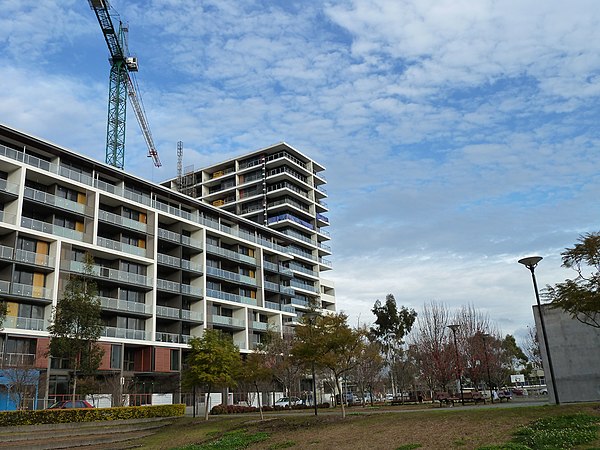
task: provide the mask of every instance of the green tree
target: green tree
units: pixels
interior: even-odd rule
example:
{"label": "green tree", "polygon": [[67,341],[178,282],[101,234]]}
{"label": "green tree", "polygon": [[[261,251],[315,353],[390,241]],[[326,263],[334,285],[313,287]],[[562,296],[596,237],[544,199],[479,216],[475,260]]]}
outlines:
{"label": "green tree", "polygon": [[87,253],[82,274],[71,274],[67,283],[54,311],[54,321],[48,328],[51,337],[49,349],[51,357],[58,357],[67,359],[73,372],[72,399],[74,403],[77,390],[77,379],[81,374],[85,376],[93,374],[99,367],[104,351],[97,342],[104,327],[101,317],[101,306],[97,294],[97,285],[91,277],[93,273],[93,258]]}
{"label": "green tree", "polygon": [[202,337],[192,338],[189,343],[191,349],[187,359],[187,367],[184,371],[182,380],[184,385],[195,390],[199,386],[204,387],[206,392],[205,411],[205,419],[208,420],[209,414],[209,397],[213,388],[235,387],[236,383],[236,378],[240,372],[241,361],[239,349],[233,342],[231,336],[225,335],[219,330],[204,330]]}
{"label": "green tree", "polygon": [[[358,364],[360,353],[364,344],[363,339],[363,333],[359,330],[352,329],[347,322],[347,315],[343,313],[315,317],[312,326],[301,326],[296,329],[297,341],[292,353],[301,359],[307,359],[309,353],[313,352],[316,365],[328,370],[334,379],[337,390],[342,395],[341,378]],[[341,400],[342,417],[346,418],[344,402]]]}
{"label": "green tree", "polygon": [[[577,274],[576,278],[566,280],[553,286],[546,286],[543,297],[551,302],[551,307],[561,309],[568,313],[574,318],[585,324],[595,327],[600,329],[600,232],[582,234],[574,246],[566,249],[561,253],[563,267],[573,269]],[[590,268],[592,273],[587,273]]]}
{"label": "green tree", "polygon": [[374,324],[369,331],[371,339],[379,344],[386,363],[389,369],[392,385],[392,389],[395,394],[397,382],[394,378],[395,371],[392,369],[398,358],[403,352],[404,337],[410,332],[418,314],[412,309],[407,308],[403,306],[398,308],[395,298],[392,294],[388,294],[384,305],[377,299],[371,311],[376,317]]}
{"label": "green tree", "polygon": [[[255,352],[248,354],[243,362],[240,373],[239,380],[240,384],[251,386],[256,394],[261,420],[264,419],[261,397],[261,387],[265,386],[273,380],[273,373],[267,364],[267,355],[259,350],[255,351]],[[249,400],[252,396],[248,395]],[[247,389],[248,393],[251,389]],[[251,405],[254,402],[250,401]]]}

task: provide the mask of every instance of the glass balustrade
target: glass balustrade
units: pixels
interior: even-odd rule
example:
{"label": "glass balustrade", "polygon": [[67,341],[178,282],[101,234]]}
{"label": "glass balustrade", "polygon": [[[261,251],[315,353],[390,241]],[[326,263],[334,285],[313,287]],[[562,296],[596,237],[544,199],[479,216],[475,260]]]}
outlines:
{"label": "glass balustrade", "polygon": [[179,334],[164,332],[156,332],[155,335],[155,340],[158,342],[179,343],[181,343],[182,340],[180,335]]}
{"label": "glass balustrade", "polygon": [[[153,278],[141,275],[124,271],[96,265],[92,265],[92,271],[93,275],[115,281],[120,282],[125,282],[147,287],[152,287]],[[67,266],[69,270],[74,272],[85,273],[85,264],[78,261],[63,261],[63,264]]]}
{"label": "glass balustrade", "polygon": [[14,260],[20,262],[25,262],[31,264],[48,267],[55,267],[55,258],[47,255],[37,253],[19,249],[15,250],[15,255]]}
{"label": "glass balustrade", "polygon": [[10,287],[10,291],[12,294],[26,297],[43,299],[50,300],[52,299],[52,289],[36,286],[18,283],[13,283]]}
{"label": "glass balustrade", "polygon": [[86,206],[85,204],[80,203],[60,197],[28,187],[25,187],[24,192],[24,197],[46,205],[54,206],[62,209],[81,214],[84,214]]}
{"label": "glass balustrade", "polygon": [[143,248],[132,245],[119,242],[108,238],[102,237],[98,237],[97,240],[98,245],[109,249],[126,253],[132,254],[138,256],[145,257],[147,256],[147,252],[146,248]]}
{"label": "glass balustrade", "polygon": [[28,318],[22,317],[6,316],[3,326],[7,328],[21,329],[39,331],[45,331],[48,325],[44,319]]}
{"label": "glass balustrade", "polygon": [[159,316],[163,317],[179,319],[180,315],[179,311],[181,311],[177,308],[170,307],[158,305],[156,307],[156,314]]}
{"label": "glass balustrade", "polygon": [[134,312],[136,313],[151,314],[151,309],[150,305],[146,305],[145,303],[130,301],[123,300],[115,298],[105,297],[98,297],[103,308],[112,309],[121,311]]}
{"label": "glass balustrade", "polygon": [[126,228],[132,229],[146,233],[148,228],[146,224],[142,222],[138,221],[112,213],[102,210],[98,210],[98,219],[109,223],[116,224],[122,226]]}
{"label": "glass balustrade", "polygon": [[233,326],[234,327],[245,328],[245,322],[242,320],[231,317],[222,316],[218,315],[213,315],[212,318],[212,323],[214,324],[225,325]]}
{"label": "glass balustrade", "polygon": [[102,336],[106,337],[115,338],[133,339],[140,340],[146,340],[147,332],[144,330],[138,330],[134,329],[124,328],[110,327],[108,326],[103,329]]}

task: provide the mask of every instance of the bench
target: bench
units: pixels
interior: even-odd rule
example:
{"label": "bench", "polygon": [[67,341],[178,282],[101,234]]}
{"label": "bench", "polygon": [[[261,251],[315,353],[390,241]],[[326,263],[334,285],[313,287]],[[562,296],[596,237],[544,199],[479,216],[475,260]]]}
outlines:
{"label": "bench", "polygon": [[437,392],[434,397],[434,401],[438,401],[440,403],[440,407],[444,404],[448,405],[453,403],[454,399],[448,392]]}
{"label": "bench", "polygon": [[481,392],[476,391],[473,391],[469,392],[465,392],[463,393],[463,397],[465,402],[471,402],[476,403],[476,404],[481,402],[486,403],[486,399],[483,396]]}
{"label": "bench", "polygon": [[506,400],[507,402],[512,399],[512,395],[511,395],[510,391],[502,391],[498,392],[497,396],[500,403],[503,401],[501,400]]}

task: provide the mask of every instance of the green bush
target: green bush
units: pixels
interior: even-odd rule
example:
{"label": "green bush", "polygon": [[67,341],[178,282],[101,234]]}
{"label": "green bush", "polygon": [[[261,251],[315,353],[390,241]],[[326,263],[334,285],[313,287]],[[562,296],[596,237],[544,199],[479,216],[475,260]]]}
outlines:
{"label": "green bush", "polygon": [[185,412],[185,405],[181,404],[167,405],[126,407],[104,408],[74,409],[52,409],[27,411],[10,411],[0,412],[0,426],[12,426],[80,422],[107,421],[118,420],[166,417],[183,416]]}

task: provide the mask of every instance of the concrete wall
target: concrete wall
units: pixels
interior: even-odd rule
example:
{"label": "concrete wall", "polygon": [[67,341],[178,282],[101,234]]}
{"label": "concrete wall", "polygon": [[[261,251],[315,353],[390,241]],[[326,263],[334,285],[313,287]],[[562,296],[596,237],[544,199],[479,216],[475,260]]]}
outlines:
{"label": "concrete wall", "polygon": [[[549,348],[555,375],[557,391],[560,403],[591,401],[600,401],[600,329],[583,324],[569,315],[558,309],[551,309],[546,305],[542,305],[542,312],[545,323]],[[533,306],[534,314],[542,356],[550,400],[554,403],[554,396],[543,337],[537,306]]]}

